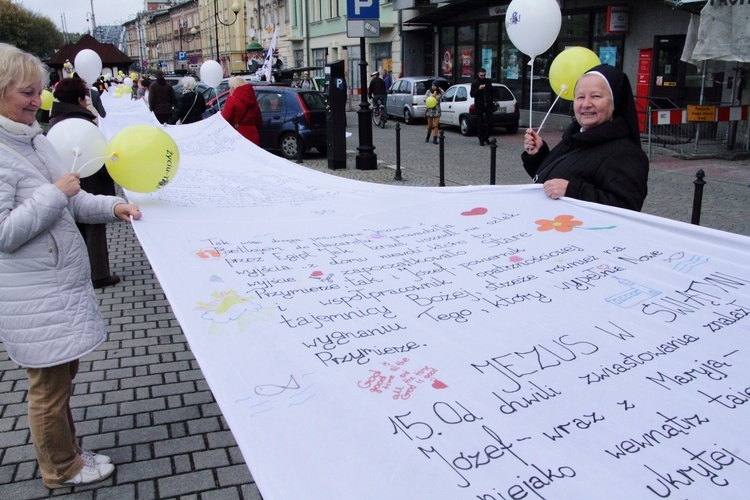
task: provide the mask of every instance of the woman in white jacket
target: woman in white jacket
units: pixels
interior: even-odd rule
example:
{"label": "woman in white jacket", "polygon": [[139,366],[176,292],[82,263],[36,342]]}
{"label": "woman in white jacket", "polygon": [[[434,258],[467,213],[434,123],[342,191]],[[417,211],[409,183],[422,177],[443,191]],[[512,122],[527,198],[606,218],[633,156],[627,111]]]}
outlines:
{"label": "woman in white jacket", "polygon": [[79,359],[99,346],[105,339],[104,327],[91,281],[87,249],[74,222],[99,223],[140,218],[139,208],[115,196],[95,196],[80,190],[80,174],[66,172],[61,160],[35,120],[47,71],[37,58],[10,45],[0,43],[0,336],[12,360],[27,369],[29,384],[29,426],[44,483],[49,489],[94,483],[110,476],[114,470],[109,457],[80,449],[78,444],[69,404],[73,379],[78,369]]}

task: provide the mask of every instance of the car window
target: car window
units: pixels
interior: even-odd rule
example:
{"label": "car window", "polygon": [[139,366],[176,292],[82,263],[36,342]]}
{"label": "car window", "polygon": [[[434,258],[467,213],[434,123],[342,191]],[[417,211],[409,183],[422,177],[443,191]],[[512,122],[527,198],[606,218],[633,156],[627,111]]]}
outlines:
{"label": "car window", "polygon": [[514,98],[510,91],[505,87],[493,86],[493,100],[506,101],[513,100]]}
{"label": "car window", "polygon": [[410,81],[404,81],[402,84],[401,92],[407,94],[412,94],[412,82]]}
{"label": "car window", "polygon": [[456,93],[456,97],[455,102],[460,102],[467,101],[468,97],[467,87],[459,87]]}
{"label": "car window", "polygon": [[277,112],[281,110],[283,106],[283,94],[276,92],[259,92],[256,97],[261,111],[263,113],[269,112],[267,113]]}
{"label": "car window", "polygon": [[419,81],[415,83],[416,88],[415,93],[417,95],[425,95],[427,90],[427,81]]}
{"label": "car window", "polygon": [[301,92],[300,94],[308,110],[321,110],[326,108],[324,94],[317,92]]}
{"label": "car window", "polygon": [[448,89],[444,96],[444,100],[448,101],[453,100],[455,93],[456,95],[457,87],[453,87],[453,88]]}

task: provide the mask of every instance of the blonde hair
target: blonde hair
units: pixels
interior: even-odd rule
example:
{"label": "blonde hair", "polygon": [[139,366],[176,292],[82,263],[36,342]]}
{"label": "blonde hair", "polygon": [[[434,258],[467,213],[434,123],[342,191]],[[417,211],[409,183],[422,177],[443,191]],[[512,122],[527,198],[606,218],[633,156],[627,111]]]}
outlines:
{"label": "blonde hair", "polygon": [[228,84],[230,89],[236,89],[236,88],[247,84],[247,82],[244,77],[238,76],[233,76],[235,77],[231,77],[228,81]]}
{"label": "blonde hair", "polygon": [[27,86],[31,84],[39,82],[45,84],[48,74],[46,69],[43,64],[37,57],[22,50],[12,45],[4,43],[0,43],[0,98],[5,98],[8,91]]}

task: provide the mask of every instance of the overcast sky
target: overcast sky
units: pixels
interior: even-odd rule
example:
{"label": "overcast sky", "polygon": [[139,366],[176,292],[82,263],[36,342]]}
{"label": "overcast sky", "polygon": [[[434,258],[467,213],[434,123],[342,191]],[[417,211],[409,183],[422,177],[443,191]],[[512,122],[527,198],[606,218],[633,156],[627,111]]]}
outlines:
{"label": "overcast sky", "polygon": [[[87,20],[91,11],[92,0],[16,0],[16,3],[33,12],[44,15],[53,21],[61,32],[63,31],[61,16],[64,12],[68,32],[75,32],[84,33],[89,31],[91,27],[91,22]],[[118,24],[128,20],[131,14],[135,14],[143,10],[144,0],[93,0],[93,11],[97,25]]]}

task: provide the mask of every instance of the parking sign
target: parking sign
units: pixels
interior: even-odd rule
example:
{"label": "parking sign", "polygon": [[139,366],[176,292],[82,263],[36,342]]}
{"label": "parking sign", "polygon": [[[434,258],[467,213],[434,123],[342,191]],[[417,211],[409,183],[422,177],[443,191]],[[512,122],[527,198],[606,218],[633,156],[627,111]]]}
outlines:
{"label": "parking sign", "polygon": [[347,17],[350,19],[379,19],[379,0],[347,0]]}

